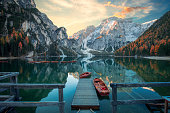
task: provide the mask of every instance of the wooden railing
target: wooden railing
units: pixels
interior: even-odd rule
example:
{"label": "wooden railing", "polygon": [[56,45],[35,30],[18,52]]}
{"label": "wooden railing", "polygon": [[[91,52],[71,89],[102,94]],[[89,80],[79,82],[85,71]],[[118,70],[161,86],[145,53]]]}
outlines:
{"label": "wooden railing", "polygon": [[[17,75],[20,73],[16,72],[12,73],[0,72],[0,76],[1,74],[0,79],[0,80],[8,78],[10,78],[10,82],[12,83],[0,83],[0,88],[10,88],[10,95],[12,99],[4,101],[0,101],[0,106],[7,107],[7,106],[10,107],[30,107],[43,106],[47,106],[58,105],[59,107],[59,111],[60,113],[64,113],[64,106],[65,102],[63,100],[63,88],[65,88],[65,84],[29,84],[21,83],[17,83]],[[46,101],[42,102],[30,101],[19,101],[19,89],[55,89],[53,88],[58,88],[59,96],[59,101]]]}
{"label": "wooden railing", "polygon": [[170,86],[170,82],[146,82],[144,83],[111,83],[110,85],[112,89],[112,111],[113,113],[117,113],[117,105],[128,104],[139,104],[154,103],[162,102],[165,100],[163,99],[147,99],[131,100],[118,100],[117,97],[117,88],[128,87],[161,87]]}

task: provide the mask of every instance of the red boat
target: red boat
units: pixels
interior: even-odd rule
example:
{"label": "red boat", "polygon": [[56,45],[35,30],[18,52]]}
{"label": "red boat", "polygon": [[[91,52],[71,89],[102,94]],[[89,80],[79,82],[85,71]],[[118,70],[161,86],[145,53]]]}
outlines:
{"label": "red boat", "polygon": [[8,61],[0,61],[0,63],[8,63]]}
{"label": "red boat", "polygon": [[78,62],[76,61],[70,61],[73,63]]}
{"label": "red boat", "polygon": [[51,61],[51,63],[59,63],[59,61]]}
{"label": "red boat", "polygon": [[110,92],[110,91],[106,85],[101,79],[97,78],[96,77],[93,81],[93,83],[96,89],[101,96],[108,96]]}
{"label": "red boat", "polygon": [[60,63],[67,63],[67,61],[60,61]]}
{"label": "red boat", "polygon": [[27,63],[37,63],[39,61],[30,61]]}
{"label": "red boat", "polygon": [[41,63],[50,63],[50,61],[38,61]]}
{"label": "red boat", "polygon": [[91,76],[91,72],[84,72],[86,73],[82,73],[80,76],[80,78],[86,78]]}
{"label": "red boat", "polygon": [[75,61],[67,61],[67,63],[73,63],[77,61]]}

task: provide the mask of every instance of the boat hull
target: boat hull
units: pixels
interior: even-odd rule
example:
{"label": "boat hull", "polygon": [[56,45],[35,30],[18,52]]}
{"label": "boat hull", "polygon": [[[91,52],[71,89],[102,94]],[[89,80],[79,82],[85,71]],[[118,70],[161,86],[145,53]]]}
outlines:
{"label": "boat hull", "polygon": [[83,72],[80,76],[80,78],[87,78],[91,76],[91,72],[85,72],[84,74]]}
{"label": "boat hull", "polygon": [[96,77],[93,81],[93,83],[96,89],[100,96],[108,96],[110,92],[110,91],[107,86],[101,79],[97,78]]}

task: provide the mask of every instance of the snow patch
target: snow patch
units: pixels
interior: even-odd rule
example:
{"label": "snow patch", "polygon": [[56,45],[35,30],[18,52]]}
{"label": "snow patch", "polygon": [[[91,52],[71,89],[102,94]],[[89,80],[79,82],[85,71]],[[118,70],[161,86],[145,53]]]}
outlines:
{"label": "snow patch", "polygon": [[41,24],[41,20],[37,17],[39,16],[36,16],[36,15],[32,13],[32,14],[34,18],[37,22],[39,24]]}

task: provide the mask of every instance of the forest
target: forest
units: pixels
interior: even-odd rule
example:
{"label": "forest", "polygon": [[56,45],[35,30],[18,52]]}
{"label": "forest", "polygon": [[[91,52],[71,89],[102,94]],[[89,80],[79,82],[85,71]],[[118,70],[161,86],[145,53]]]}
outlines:
{"label": "forest", "polygon": [[117,56],[136,56],[134,55],[143,56],[170,56],[170,30],[169,32],[170,26],[170,11],[169,11],[162,17],[158,20],[147,30],[136,40],[134,42],[130,43],[126,46],[124,46],[117,50],[114,54]]}
{"label": "forest", "polygon": [[33,45],[32,45],[29,37],[25,35],[22,29],[19,31],[15,31],[15,28],[13,28],[13,30],[11,34],[4,37],[1,37],[0,40],[0,56],[5,57],[3,56],[8,57],[15,56],[13,57],[25,55],[28,52],[33,50]]}

